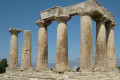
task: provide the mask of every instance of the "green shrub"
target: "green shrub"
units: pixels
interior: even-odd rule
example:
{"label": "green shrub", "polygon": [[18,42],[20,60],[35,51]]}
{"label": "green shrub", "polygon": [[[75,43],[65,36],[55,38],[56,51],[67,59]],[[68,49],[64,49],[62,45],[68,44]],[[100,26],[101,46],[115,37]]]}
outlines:
{"label": "green shrub", "polygon": [[7,66],[8,68],[7,59],[2,59],[0,62],[0,73],[5,73],[6,69]]}
{"label": "green shrub", "polygon": [[120,71],[120,67],[116,67],[119,69]]}

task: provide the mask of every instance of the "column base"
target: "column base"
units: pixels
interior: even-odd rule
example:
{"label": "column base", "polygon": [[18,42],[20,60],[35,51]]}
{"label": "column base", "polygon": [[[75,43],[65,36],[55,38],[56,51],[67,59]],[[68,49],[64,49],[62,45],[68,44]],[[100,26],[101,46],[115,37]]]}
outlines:
{"label": "column base", "polygon": [[61,73],[66,72],[72,71],[73,70],[69,68],[67,69],[55,69],[57,68],[53,69],[53,72]]}
{"label": "column base", "polygon": [[114,71],[118,71],[118,69],[116,68],[95,68],[94,67],[93,72],[107,72]]}
{"label": "column base", "polygon": [[93,72],[94,68],[83,69],[81,68],[80,67],[79,72]]}
{"label": "column base", "polygon": [[33,71],[33,68],[31,67],[29,68],[21,68],[20,71],[29,71],[27,70],[32,71]]}
{"label": "column base", "polygon": [[51,71],[51,69],[47,68],[36,68],[36,72],[48,71]]}
{"label": "column base", "polygon": [[20,67],[13,68],[7,67],[6,68],[6,73],[12,72],[16,72],[20,71]]}

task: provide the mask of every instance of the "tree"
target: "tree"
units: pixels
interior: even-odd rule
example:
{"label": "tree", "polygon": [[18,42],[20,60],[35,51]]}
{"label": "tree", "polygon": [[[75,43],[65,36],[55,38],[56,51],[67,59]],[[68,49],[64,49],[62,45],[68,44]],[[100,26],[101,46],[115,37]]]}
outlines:
{"label": "tree", "polygon": [[5,73],[6,69],[7,66],[8,68],[7,59],[2,59],[0,62],[0,73]]}
{"label": "tree", "polygon": [[120,71],[120,66],[118,67],[117,67]]}

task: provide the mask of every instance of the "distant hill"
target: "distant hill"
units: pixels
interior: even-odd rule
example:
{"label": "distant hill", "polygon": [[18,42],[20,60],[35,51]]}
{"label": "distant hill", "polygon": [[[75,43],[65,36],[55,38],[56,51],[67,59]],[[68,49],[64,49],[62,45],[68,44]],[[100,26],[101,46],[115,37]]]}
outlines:
{"label": "distant hill", "polygon": [[75,66],[79,67],[80,65],[80,58],[76,58],[69,61],[69,67],[72,68]]}
{"label": "distant hill", "polygon": [[[76,58],[69,61],[69,67],[72,68],[75,66],[79,67],[80,65],[80,58]],[[49,68],[55,68],[56,63],[50,63],[48,64]],[[120,66],[120,58],[117,58],[116,61],[117,65],[116,63],[117,67]],[[36,63],[32,63],[32,67],[36,67]],[[21,64],[18,64],[19,68]]]}

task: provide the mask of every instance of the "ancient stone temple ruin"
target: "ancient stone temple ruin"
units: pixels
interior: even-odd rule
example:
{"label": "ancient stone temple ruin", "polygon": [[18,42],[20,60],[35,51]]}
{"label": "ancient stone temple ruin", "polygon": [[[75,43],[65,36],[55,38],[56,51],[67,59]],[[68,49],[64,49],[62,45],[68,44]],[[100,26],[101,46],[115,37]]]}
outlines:
{"label": "ancient stone temple ruin", "polygon": [[[115,25],[116,25],[114,21],[114,17],[109,11],[96,1],[94,0],[89,0],[84,2],[73,5],[66,7],[61,7],[57,6],[40,12],[40,19],[36,21],[36,23],[39,27],[38,34],[38,44],[36,68],[32,68],[31,65],[31,32],[28,30],[24,31],[24,36],[23,43],[21,67],[18,67],[18,55],[17,48],[18,44],[17,37],[21,31],[22,30],[13,28],[8,31],[11,32],[12,36],[11,37],[10,47],[9,66],[7,69],[7,71],[1,79],[5,80],[9,79],[10,80],[120,80],[120,76],[119,72],[116,67],[115,47],[114,42],[114,31],[113,29]],[[68,47],[67,26],[67,21],[73,18],[70,17],[77,15],[81,16],[80,23],[81,23],[80,27],[81,29],[80,34],[81,32],[80,49],[80,69],[77,73],[77,71],[73,71],[69,68],[68,63]],[[58,22],[57,31],[57,38],[56,67],[51,71],[48,67],[48,48],[47,31],[47,27],[53,22],[51,21],[56,21]],[[96,23],[96,45],[95,60],[94,58],[93,43],[92,28],[92,24],[91,20],[93,19]]]}

